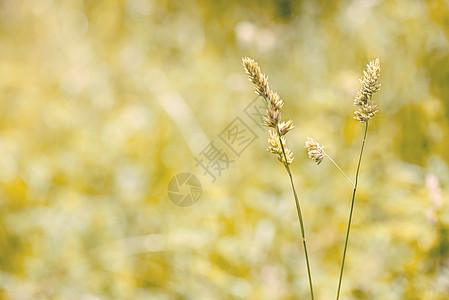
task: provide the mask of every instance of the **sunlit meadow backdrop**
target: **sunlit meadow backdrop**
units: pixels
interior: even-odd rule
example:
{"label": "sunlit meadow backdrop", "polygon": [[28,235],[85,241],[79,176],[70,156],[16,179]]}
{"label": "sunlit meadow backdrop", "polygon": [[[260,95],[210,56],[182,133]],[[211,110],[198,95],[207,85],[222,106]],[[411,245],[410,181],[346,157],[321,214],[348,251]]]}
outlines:
{"label": "sunlit meadow backdrop", "polygon": [[[266,134],[243,112],[255,96],[241,65],[242,56],[254,57],[269,76],[271,85],[285,101],[284,118],[294,120],[297,128],[289,134],[289,146],[296,155],[291,166],[303,211],[315,290],[317,300],[335,298],[352,187],[328,160],[317,166],[305,156],[304,141],[307,136],[314,137],[353,179],[364,125],[352,119],[354,95],[359,86],[358,79],[367,62],[379,56],[382,65],[381,90],[375,97],[381,111],[371,122],[363,161],[342,290],[342,299],[446,299],[449,292],[449,139],[449,1],[436,1],[274,1],[102,1],[2,0],[0,4],[0,299],[309,299],[307,276],[294,202],[285,170],[266,150]],[[174,205],[166,195],[170,178],[181,172],[192,172],[201,180],[203,191],[200,201],[187,209]],[[212,140],[234,161],[213,182],[194,161]],[[257,138],[238,156],[223,143],[219,136],[237,116],[253,130]]]}

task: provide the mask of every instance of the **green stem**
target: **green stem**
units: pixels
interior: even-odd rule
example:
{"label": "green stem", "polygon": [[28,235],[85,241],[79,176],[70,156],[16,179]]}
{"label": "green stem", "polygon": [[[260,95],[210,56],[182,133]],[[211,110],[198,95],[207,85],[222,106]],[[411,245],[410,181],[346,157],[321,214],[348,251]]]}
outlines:
{"label": "green stem", "polygon": [[299,220],[302,238],[305,255],[306,262],[309,282],[311,297],[312,300],[314,300],[313,286],[309,260],[306,243],[304,224],[301,210],[300,205],[294,184],[293,178],[292,175],[287,159],[282,141],[280,132],[278,128],[276,128],[281,146],[283,154],[285,161],[285,166],[289,176],[294,196]]}
{"label": "green stem", "polygon": [[344,267],[348,243],[350,230],[351,226],[353,212],[355,200],[356,191],[358,183],[358,179],[361,161],[364,148],[365,144],[368,127],[368,123],[366,120],[365,125],[365,130],[363,139],[359,158],[356,175],[355,179],[355,183],[353,192],[351,205],[349,218],[347,230],[344,250],[341,268],[337,293],[337,300],[339,299]]}

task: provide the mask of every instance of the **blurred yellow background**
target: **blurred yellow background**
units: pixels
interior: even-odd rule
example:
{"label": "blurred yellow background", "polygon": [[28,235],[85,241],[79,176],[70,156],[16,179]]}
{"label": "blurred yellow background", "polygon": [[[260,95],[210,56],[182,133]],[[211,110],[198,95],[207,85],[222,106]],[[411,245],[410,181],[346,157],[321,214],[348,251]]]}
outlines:
{"label": "blurred yellow background", "polygon": [[[288,136],[289,147],[296,153],[292,169],[303,211],[316,299],[335,298],[352,191],[351,185],[327,159],[318,166],[306,157],[304,138],[313,136],[353,179],[364,126],[353,119],[353,96],[359,87],[358,79],[369,60],[380,57],[382,90],[373,96],[381,111],[370,123],[362,166],[342,290],[342,299],[449,299],[449,167],[449,2],[409,0],[311,1],[276,0],[264,1],[152,1],[142,0],[110,1],[2,0],[0,6],[0,299],[309,299],[308,282],[295,206],[287,175],[281,164],[266,149],[266,132],[250,118],[258,100],[240,65],[242,56],[254,58],[269,77],[271,86],[285,100],[284,119],[292,119],[297,126]],[[195,204],[185,208],[171,202],[166,189],[176,173],[192,173],[201,183],[201,196]],[[234,122],[244,123],[251,135],[249,141],[234,150],[225,143]],[[216,178],[201,168],[211,144],[220,150],[222,169],[212,168]]]}

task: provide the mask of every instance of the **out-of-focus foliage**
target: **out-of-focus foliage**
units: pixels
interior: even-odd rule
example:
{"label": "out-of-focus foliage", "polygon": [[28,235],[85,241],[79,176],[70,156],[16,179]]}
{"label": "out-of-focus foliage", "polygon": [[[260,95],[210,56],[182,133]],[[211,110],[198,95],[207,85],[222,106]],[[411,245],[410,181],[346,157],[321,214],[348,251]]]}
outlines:
{"label": "out-of-focus foliage", "polygon": [[[270,153],[266,152],[266,135],[243,111],[255,97],[241,67],[241,56],[254,57],[270,77],[270,85],[285,99],[284,115],[298,125],[289,135],[289,146],[296,153],[292,168],[303,210],[317,300],[334,298],[336,291],[352,188],[328,160],[317,166],[307,159],[303,145],[305,138],[312,135],[353,178],[364,126],[352,119],[352,101],[363,69],[369,60],[379,56],[382,68],[381,91],[373,97],[381,111],[371,122],[363,161],[341,299],[446,299],[449,292],[449,69],[449,1],[427,1],[286,1],[148,1],[144,0],[110,1],[2,0],[0,8],[0,299],[308,299],[308,284],[295,207],[286,172]],[[167,197],[167,186],[173,175],[185,171],[198,175],[204,188],[200,201],[188,208],[176,207]],[[219,136],[237,116],[259,137],[238,156],[227,148]],[[195,161],[212,140],[233,162],[212,182]]]}

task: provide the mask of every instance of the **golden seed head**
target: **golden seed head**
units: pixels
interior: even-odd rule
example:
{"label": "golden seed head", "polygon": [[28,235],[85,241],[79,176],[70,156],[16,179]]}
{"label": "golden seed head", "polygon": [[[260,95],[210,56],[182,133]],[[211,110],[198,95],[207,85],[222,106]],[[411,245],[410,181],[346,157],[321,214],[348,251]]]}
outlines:
{"label": "golden seed head", "polygon": [[[269,130],[268,133],[268,141],[269,147],[267,150],[272,153],[275,154],[282,154],[282,149],[277,132],[274,130]],[[285,143],[285,139],[282,137],[283,138],[282,142]]]}
{"label": "golden seed head", "polygon": [[[293,152],[290,149],[286,148],[286,140],[284,136],[283,136],[279,139],[278,133],[274,130],[269,130],[268,133],[268,142],[269,146],[267,150],[272,153],[278,155],[278,160],[284,164],[291,164],[294,158]],[[287,157],[287,161],[285,158],[282,150],[282,144],[284,147],[285,155]]]}
{"label": "golden seed head", "polygon": [[278,125],[281,117],[281,113],[279,109],[274,109],[270,108],[266,110],[266,115],[265,113],[263,125],[269,127],[276,128]]}
{"label": "golden seed head", "polygon": [[356,93],[354,101],[354,106],[359,106],[359,110],[355,112],[354,118],[362,122],[366,122],[370,119],[376,114],[378,110],[378,106],[373,104],[372,100],[372,96],[375,92],[379,91],[381,85],[378,81],[380,77],[380,62],[378,58],[368,63],[365,71],[363,71],[363,75],[360,80],[361,87]]}
{"label": "golden seed head", "polygon": [[267,103],[268,106],[276,109],[280,109],[283,105],[283,101],[277,93],[269,88],[268,77],[262,73],[260,68],[257,62],[250,58],[246,57],[242,59],[244,68],[249,77],[249,79],[255,86],[255,93],[263,97]]}
{"label": "golden seed head", "polygon": [[319,147],[321,146],[312,138],[308,137],[305,142],[305,146],[307,149],[309,158],[310,158],[314,161],[319,165],[325,157],[326,156],[323,150],[323,147]]}
{"label": "golden seed head", "polygon": [[282,122],[278,124],[278,128],[281,135],[283,136],[295,127],[293,121],[289,120],[286,122]]}
{"label": "golden seed head", "polygon": [[293,153],[290,149],[286,148],[284,148],[285,152],[285,155],[287,159],[286,161],[284,155],[280,155],[278,158],[280,162],[281,162],[285,165],[290,165],[292,162],[294,158],[294,154]]}
{"label": "golden seed head", "polygon": [[274,108],[275,109],[281,109],[284,103],[283,102],[283,101],[277,93],[269,89],[268,96],[268,104],[269,106]]}
{"label": "golden seed head", "polygon": [[286,148],[286,140],[284,136],[287,132],[293,129],[294,125],[292,121],[281,122],[281,109],[283,105],[283,101],[277,93],[269,88],[268,77],[262,73],[260,68],[256,61],[250,58],[246,57],[242,59],[244,68],[249,77],[249,79],[255,86],[255,93],[263,97],[267,105],[267,108],[262,125],[273,128],[275,130],[269,130],[268,139],[269,146],[267,150],[272,153],[279,155],[278,159],[285,165],[290,164],[293,160],[293,153],[290,149]]}
{"label": "golden seed head", "polygon": [[372,101],[369,101],[368,104],[361,105],[358,110],[354,112],[354,119],[358,120],[361,122],[366,122],[372,118],[374,116],[375,116],[378,111],[378,106],[373,104]]}
{"label": "golden seed head", "polygon": [[242,60],[244,68],[249,77],[249,79],[255,86],[255,93],[267,99],[269,90],[268,81],[268,77],[263,74],[258,64],[253,59],[246,57],[242,59]]}

